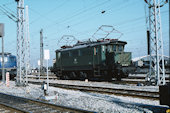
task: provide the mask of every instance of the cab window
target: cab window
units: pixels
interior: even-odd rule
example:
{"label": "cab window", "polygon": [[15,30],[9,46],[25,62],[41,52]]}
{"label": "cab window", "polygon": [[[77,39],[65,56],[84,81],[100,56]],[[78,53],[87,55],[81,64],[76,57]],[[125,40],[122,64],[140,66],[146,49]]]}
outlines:
{"label": "cab window", "polygon": [[72,57],[72,53],[73,52],[69,51],[69,57]]}
{"label": "cab window", "polygon": [[123,51],[123,46],[121,45],[118,46],[118,51]]}
{"label": "cab window", "polygon": [[116,51],[116,45],[113,45],[113,51]]}
{"label": "cab window", "polygon": [[108,45],[107,48],[108,53],[109,52],[113,52],[112,45]]}
{"label": "cab window", "polygon": [[101,46],[102,48],[102,52],[105,52],[105,46]]}

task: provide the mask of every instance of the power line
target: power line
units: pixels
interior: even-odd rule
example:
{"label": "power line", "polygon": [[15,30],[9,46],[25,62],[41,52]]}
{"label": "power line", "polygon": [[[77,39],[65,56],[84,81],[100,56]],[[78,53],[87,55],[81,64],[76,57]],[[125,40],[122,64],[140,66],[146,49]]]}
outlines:
{"label": "power line", "polygon": [[[93,17],[97,17],[97,15],[103,15],[100,13],[96,13],[98,14],[93,14],[93,16],[86,17],[88,18],[86,19],[82,18],[85,20],[83,20],[71,25],[68,26],[70,27],[75,26],[85,23],[83,22],[87,22],[87,20],[91,20],[89,21],[94,20],[94,19],[95,18],[91,19]],[[122,3],[121,6],[124,7],[126,7],[133,3],[134,6],[134,2],[133,2],[129,4],[127,4],[124,6],[125,5],[122,6]],[[120,8],[118,9],[120,10],[114,10],[116,11],[114,12],[119,11],[124,8]],[[106,10],[109,10],[107,9],[111,7],[107,7]],[[111,6],[113,6],[112,3]],[[69,20],[68,24],[70,22]],[[81,19],[76,19],[79,20]],[[117,6],[119,6],[118,4]],[[135,2],[135,4],[136,4],[136,3]],[[133,21],[133,20],[132,19],[132,21]]]}
{"label": "power line", "polygon": [[[35,23],[35,22],[40,20],[40,19],[44,19],[45,16],[45,19],[49,21],[49,18],[47,18],[47,15],[51,14],[53,12],[58,8],[62,7],[67,1],[67,0],[64,1],[64,2],[59,5],[58,5],[54,8],[44,14],[41,13],[31,8],[30,8],[32,12],[33,12],[39,15],[39,17],[35,19],[31,22],[30,21],[31,24]],[[42,18],[42,17],[43,17],[44,18]]]}
{"label": "power line", "polygon": [[[60,22],[57,23],[59,23],[61,24],[62,23],[68,21],[69,20],[70,22],[70,19],[82,14],[83,13],[88,12],[86,11],[91,11],[91,9],[93,9],[105,4],[110,1],[109,0],[105,1],[96,5],[92,6],[92,7],[80,10],[78,11],[80,12],[77,12],[73,15],[72,16],[67,18],[62,21],[63,20],[58,20],[62,22],[61,23]],[[52,24],[45,27],[49,29],[51,26],[57,25],[53,23],[54,24]],[[80,22],[76,25],[81,24],[81,22]],[[118,4],[118,6],[119,6],[119,5]],[[37,30],[37,32],[38,32],[38,31]]]}
{"label": "power line", "polygon": [[13,11],[9,8],[8,9],[7,5],[3,4],[3,6],[7,9],[9,10],[7,11],[11,11],[13,14],[17,15],[17,13]]}
{"label": "power line", "polygon": [[[69,27],[70,27],[81,24],[85,21],[87,20],[92,20],[91,17],[88,17],[88,18],[75,24],[69,25]],[[124,6],[125,5],[121,6],[124,7],[126,6],[126,7],[130,5],[128,4],[127,4]],[[95,16],[98,17],[96,15],[93,14],[93,18]],[[96,14],[99,15],[101,13]],[[71,21],[70,19],[68,22]],[[122,9],[124,8],[119,8]],[[133,3],[134,3],[134,2],[133,1]],[[130,4],[131,4],[131,3],[130,2]],[[107,6],[107,8],[108,8],[108,7]],[[115,9],[115,11],[116,11],[116,10]],[[119,9],[119,11],[120,11],[120,10]],[[89,18],[90,18],[91,19],[89,19]],[[78,20],[79,20],[79,19],[78,18]],[[132,21],[133,21],[133,20],[132,19]],[[61,23],[60,22],[60,24],[61,24]]]}
{"label": "power line", "polygon": [[[66,0],[61,4],[62,5],[57,6],[48,12],[44,14],[38,13],[40,12],[33,10],[35,9],[31,9],[31,10],[41,16],[33,21],[33,22],[30,23],[32,23],[35,21],[39,20],[40,17],[48,17],[46,16],[48,15],[54,11],[54,10],[63,6],[63,4],[64,6],[67,1],[68,0]],[[80,11],[79,9],[75,12]],[[47,18],[46,19],[49,21],[49,19]],[[55,22],[54,21],[54,23],[55,23]],[[53,24],[52,23],[52,25],[53,25]]]}
{"label": "power line", "polygon": [[98,7],[105,4],[111,0],[107,0],[101,3],[96,5],[89,8],[87,8],[83,10],[81,10],[75,14],[69,17],[62,20],[58,20],[60,21],[53,23],[55,24],[49,25],[45,28],[48,28],[57,24],[60,24],[69,20],[73,18],[86,12],[90,10]]}
{"label": "power line", "polygon": [[[60,5],[59,5],[52,9],[46,13],[45,14],[46,16],[50,14],[56,10],[57,9],[65,5],[67,1],[68,0],[63,1]],[[57,4],[58,4],[58,3],[57,2]]]}
{"label": "power line", "polygon": [[37,11],[31,8],[29,8],[30,10],[31,11],[41,16],[39,17],[34,20],[30,22],[30,25],[37,21],[37,19],[38,21],[40,17],[42,17],[48,20],[48,21],[52,19],[50,18],[46,16],[45,16]]}
{"label": "power line", "polygon": [[12,20],[16,22],[17,22],[17,18],[16,15],[10,12],[6,9],[4,7],[0,6],[1,9],[0,10],[7,16]]}
{"label": "power line", "polygon": [[12,2],[8,2],[1,5],[10,5],[15,3],[15,1],[13,0]]}
{"label": "power line", "polygon": [[[72,18],[79,15],[80,13],[81,15],[81,12],[85,13],[82,11],[88,11],[90,9],[95,8],[97,7],[94,7],[98,5],[96,5],[92,7],[78,12],[78,13],[68,18]],[[48,28],[56,24],[52,24],[52,25],[47,26]],[[80,22],[75,25],[81,24],[81,22]],[[100,5],[103,5],[102,3],[103,3],[103,1]],[[66,18],[65,21],[68,21]],[[72,24],[71,26],[73,26]],[[108,1],[107,0],[107,2],[108,2]],[[98,6],[99,7],[99,4]],[[128,6],[128,5],[127,4],[127,6]],[[98,13],[98,15],[99,15],[99,14]],[[83,22],[83,21],[82,20],[82,22]],[[61,23],[60,24],[61,26]]]}

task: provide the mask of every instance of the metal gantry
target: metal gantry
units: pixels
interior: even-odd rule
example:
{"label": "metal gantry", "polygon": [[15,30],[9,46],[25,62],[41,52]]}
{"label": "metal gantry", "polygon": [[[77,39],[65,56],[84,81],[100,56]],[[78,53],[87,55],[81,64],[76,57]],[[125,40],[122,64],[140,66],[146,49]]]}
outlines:
{"label": "metal gantry", "polygon": [[25,85],[25,77],[26,73],[25,62],[25,40],[24,31],[25,33],[24,28],[24,0],[15,0],[17,3],[17,20],[18,18],[17,23],[17,79],[16,84],[20,86],[21,84],[21,86]]}
{"label": "metal gantry", "polygon": [[165,83],[165,68],[164,64],[163,47],[162,33],[161,22],[160,7],[162,7],[166,2],[167,4],[167,0],[165,1],[161,0],[161,3],[160,0],[145,0],[145,1],[148,5],[149,14],[148,15],[147,20],[147,25],[149,36],[149,43],[150,47],[149,48],[150,62],[150,66],[149,73],[147,77],[147,79],[150,83],[154,83],[156,85],[164,85]]}

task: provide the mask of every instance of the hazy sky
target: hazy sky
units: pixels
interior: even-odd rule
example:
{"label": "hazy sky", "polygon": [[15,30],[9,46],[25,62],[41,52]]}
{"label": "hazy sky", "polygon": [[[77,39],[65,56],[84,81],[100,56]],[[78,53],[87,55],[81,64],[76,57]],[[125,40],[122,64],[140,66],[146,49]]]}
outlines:
{"label": "hazy sky", "polygon": [[[55,57],[55,50],[59,48],[58,42],[63,35],[72,35],[78,40],[84,40],[92,37],[92,36],[101,25],[110,25],[123,34],[119,40],[127,41],[126,49],[125,50],[132,53],[132,58],[142,56],[147,54],[146,29],[145,8],[145,4],[144,0],[25,0],[23,5],[28,5],[29,9],[30,44],[31,58],[31,66],[37,66],[37,62],[40,57],[39,52],[40,54],[40,30],[43,29],[44,41],[44,49],[50,49],[50,65],[52,65],[52,61]],[[4,39],[5,43],[5,51],[10,52],[16,56],[16,23],[3,14],[1,10],[0,11],[0,23],[5,23],[5,35]],[[163,33],[164,49],[164,54],[169,56],[169,34],[168,29],[169,15],[168,4],[161,8],[162,28]],[[16,9],[17,5],[14,0],[0,0],[0,10],[2,7],[6,9],[13,14],[16,15]],[[114,38],[118,38],[114,33],[109,37]],[[105,14],[100,12],[105,11]]]}

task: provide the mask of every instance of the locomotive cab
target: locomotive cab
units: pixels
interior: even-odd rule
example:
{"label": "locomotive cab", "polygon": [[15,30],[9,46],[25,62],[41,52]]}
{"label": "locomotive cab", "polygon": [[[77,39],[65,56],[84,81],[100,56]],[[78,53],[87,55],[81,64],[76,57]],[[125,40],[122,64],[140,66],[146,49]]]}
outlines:
{"label": "locomotive cab", "polygon": [[122,66],[126,66],[130,65],[131,61],[131,52],[124,52],[124,47],[126,43],[127,42],[120,42],[116,43],[112,43],[108,45],[106,45],[106,55],[107,59],[106,60],[110,61],[114,61],[114,63],[119,64]]}
{"label": "locomotive cab", "polygon": [[119,80],[123,77],[127,77],[128,75],[128,70],[127,68],[130,64],[131,66],[131,52],[124,52],[124,48],[127,43],[122,41],[117,41],[112,43],[111,43],[106,46],[106,63],[108,66],[108,73],[110,73],[115,79],[116,77],[118,81]]}

